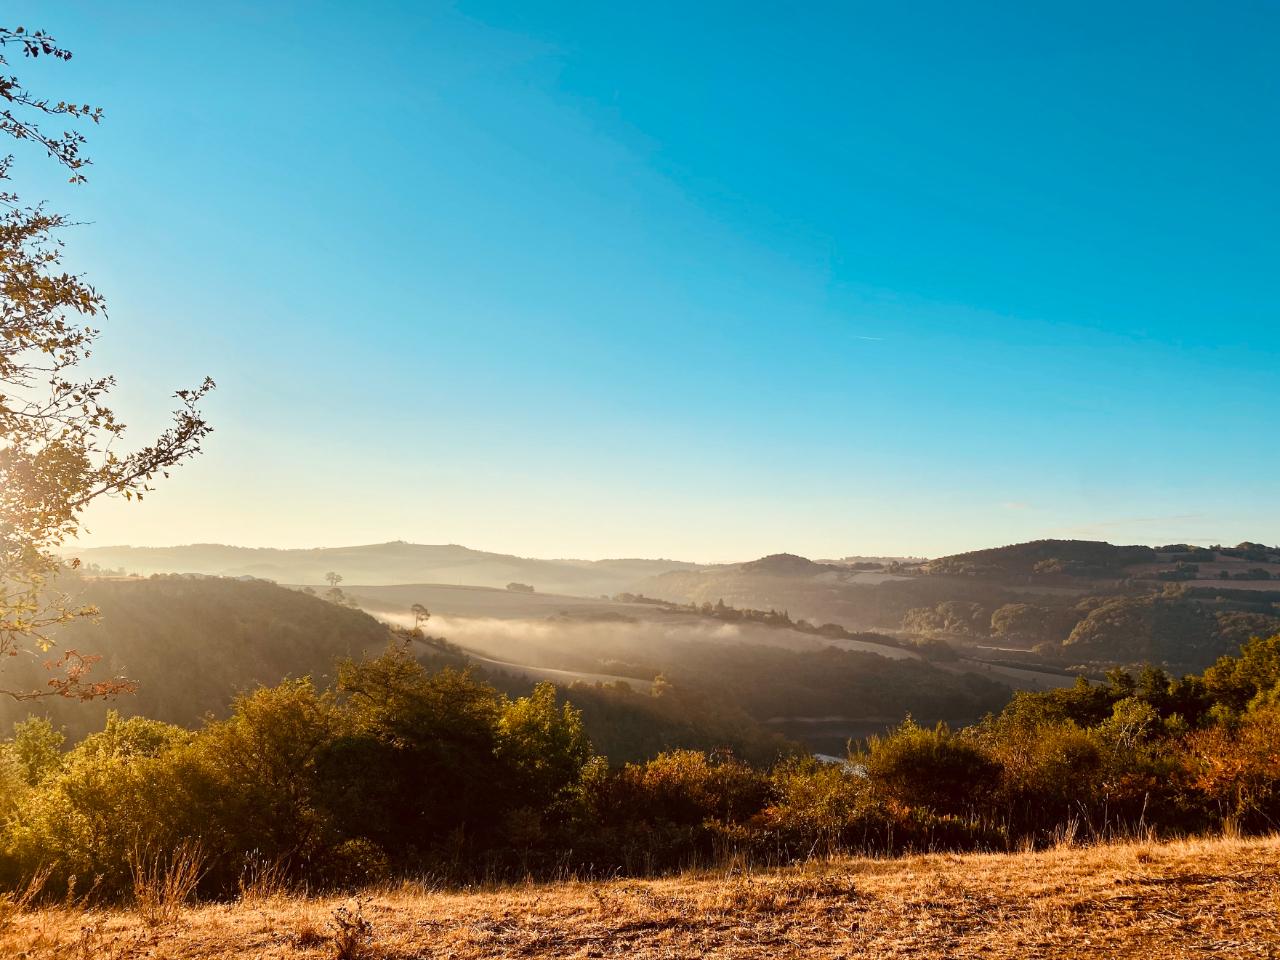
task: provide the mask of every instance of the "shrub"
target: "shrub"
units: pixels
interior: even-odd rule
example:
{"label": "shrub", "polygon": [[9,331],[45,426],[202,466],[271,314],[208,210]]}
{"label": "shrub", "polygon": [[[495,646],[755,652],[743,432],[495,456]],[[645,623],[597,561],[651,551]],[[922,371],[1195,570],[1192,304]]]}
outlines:
{"label": "shrub", "polygon": [[989,756],[977,739],[953,732],[943,723],[929,730],[909,719],[894,731],[882,737],[872,738],[862,759],[876,794],[890,803],[906,809],[921,807],[942,815],[968,815],[976,812],[993,793],[999,778],[999,764]]}
{"label": "shrub", "polygon": [[40,780],[6,824],[5,846],[12,868],[26,876],[46,865],[50,867],[50,890],[68,890],[74,877],[93,877],[104,893],[122,894],[131,888],[129,859],[138,848],[175,849],[184,837],[198,836],[205,825],[192,795],[202,780],[187,751],[193,735],[176,727],[139,718],[124,720],[111,713],[104,730],[86,738],[63,758],[57,769]]}
{"label": "shrub", "polygon": [[1202,792],[1221,818],[1245,829],[1256,830],[1273,830],[1280,817],[1280,724],[1280,705],[1266,705],[1248,713],[1236,723],[1218,725],[1193,735],[1188,743],[1188,753],[1194,766],[1194,785]]}
{"label": "shrub", "polygon": [[869,779],[861,769],[846,764],[823,764],[807,758],[785,762],[774,771],[771,778],[773,802],[760,813],[758,822],[781,855],[788,859],[855,849],[883,849],[892,833],[889,814],[872,798]]}

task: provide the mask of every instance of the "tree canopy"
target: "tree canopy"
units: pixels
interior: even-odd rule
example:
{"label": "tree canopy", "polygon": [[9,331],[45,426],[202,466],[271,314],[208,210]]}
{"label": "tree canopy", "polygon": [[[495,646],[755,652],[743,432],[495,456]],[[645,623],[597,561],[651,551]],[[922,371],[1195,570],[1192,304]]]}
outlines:
{"label": "tree canopy", "polygon": [[[56,592],[57,575],[64,564],[55,551],[78,533],[83,510],[98,498],[114,496],[141,501],[155,479],[196,454],[210,430],[198,407],[214,382],[176,391],[172,425],[151,441],[130,451],[123,447],[125,426],[107,402],[116,380],[111,376],[87,376],[79,369],[100,334],[96,324],[106,317],[106,300],[84,277],[64,269],[61,232],[71,221],[10,189],[13,154],[0,159],[0,379],[0,656],[39,658],[53,646],[49,628],[94,611],[71,603]],[[37,144],[79,184],[86,181],[85,135],[74,125],[101,121],[101,108],[45,98],[28,89],[15,75],[0,76],[0,133]],[[47,685],[2,691],[19,699],[55,695],[88,699],[128,688],[122,679],[90,679],[94,658],[69,649],[47,663],[52,672]],[[68,61],[72,54],[46,33],[0,27],[0,67],[9,69],[9,53]],[[55,135],[46,128],[52,122],[72,124],[72,129]]]}

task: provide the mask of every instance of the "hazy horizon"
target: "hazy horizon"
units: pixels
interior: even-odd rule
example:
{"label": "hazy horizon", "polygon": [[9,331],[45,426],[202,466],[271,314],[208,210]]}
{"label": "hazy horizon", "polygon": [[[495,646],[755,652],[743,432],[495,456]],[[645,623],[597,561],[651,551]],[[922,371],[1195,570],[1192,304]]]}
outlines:
{"label": "hazy horizon", "polygon": [[[177,550],[186,548],[215,547],[239,550],[304,552],[309,551],[340,551],[400,545],[434,548],[457,547],[477,552],[523,559],[593,563],[627,560],[662,560],[706,566],[729,565],[781,554],[799,555],[815,561],[837,561],[850,558],[875,559],[927,560],[958,553],[963,553],[1011,545],[1007,543],[977,543],[949,553],[927,554],[902,551],[892,552],[851,551],[805,554],[783,548],[770,550],[752,555],[710,559],[670,554],[611,554],[596,556],[584,556],[559,553],[535,554],[518,552],[498,546],[453,542],[429,543],[398,539],[371,542],[287,545],[270,544],[256,545],[209,541],[199,541],[149,544],[131,543],[104,543],[83,547],[84,550],[138,549],[147,550]],[[1191,546],[1232,546],[1244,540],[1205,539],[1201,541],[1169,540],[1136,541],[1132,543],[1096,538],[1031,537],[1031,540],[1060,539],[1096,540],[1122,546],[1130,545],[1163,546],[1172,543],[1185,543]],[[74,556],[79,548],[71,543],[62,553]],[[1270,546],[1277,545],[1266,541],[1251,540]]]}
{"label": "hazy horizon", "polygon": [[1280,140],[1274,123],[1276,9],[1217,11],[1089,4],[1063,9],[818,7],[781,14],[714,5],[614,9],[480,2],[410,4],[385,0],[361,6],[357,28],[343,5],[15,4],[12,18],[42,26],[77,51],[70,63],[24,63],[34,88],[102,102],[87,186],[68,188],[60,171],[34,161],[15,167],[16,185],[85,225],[67,231],[68,265],[92,278],[112,308],[90,368],[120,375],[116,404],[136,443],[164,422],[168,390],[215,376],[205,453],[137,506],[95,503],[82,545],[218,542],[285,547],[392,541],[451,542],[524,556],[743,559],[771,553],[937,555],[1048,536],[1121,543],[1280,541],[1280,451],[1269,441],[1280,380],[1279,272]]}
{"label": "hazy horizon", "polygon": [[[949,545],[935,550],[896,548],[892,541],[879,542],[880,550],[868,544],[818,546],[808,551],[794,547],[795,540],[805,539],[793,531],[776,542],[759,537],[743,539],[744,548],[736,552],[715,553],[709,550],[680,552],[647,538],[655,547],[648,552],[623,548],[573,552],[548,543],[541,549],[520,549],[500,540],[488,543],[475,537],[459,539],[413,539],[396,535],[374,539],[333,539],[325,542],[300,538],[276,542],[264,540],[165,539],[159,534],[147,540],[110,540],[90,534],[67,544],[62,552],[73,556],[79,550],[118,548],[164,549],[191,546],[218,546],[259,550],[334,550],[402,543],[426,546],[458,546],[481,552],[538,559],[595,561],[625,559],[664,559],[708,565],[742,562],[776,554],[793,554],[816,560],[854,557],[933,558],[1034,540],[1067,539],[1102,541],[1120,545],[1158,546],[1181,542],[1194,546],[1233,545],[1247,540],[1272,545],[1280,543],[1280,534],[1268,538],[1243,528],[1234,536],[1154,536],[1141,532],[1141,524],[1163,522],[1158,518],[1086,525],[1042,532],[1024,527],[1025,535],[1004,539],[978,531],[973,540],[950,536],[927,542]],[[1132,539],[1108,532],[1115,529],[1136,531]],[[127,530],[129,514],[125,512],[118,529]],[[1177,526],[1159,527],[1175,531]]]}

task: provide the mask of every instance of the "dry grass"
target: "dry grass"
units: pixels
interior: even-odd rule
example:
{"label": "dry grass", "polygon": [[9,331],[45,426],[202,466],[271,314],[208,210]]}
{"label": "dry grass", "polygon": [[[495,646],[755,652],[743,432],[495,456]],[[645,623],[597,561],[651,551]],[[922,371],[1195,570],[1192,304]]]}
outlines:
{"label": "dry grass", "polygon": [[130,870],[137,915],[148,927],[156,927],[177,922],[185,906],[192,897],[204,872],[203,857],[197,844],[185,843],[171,854],[147,850],[136,850],[130,859]]}
{"label": "dry grass", "polygon": [[186,908],[178,924],[152,928],[134,912],[87,913],[68,908],[24,911],[0,938],[0,957],[193,958],[356,958],[360,960],[610,957],[644,960],[709,956],[731,958],[963,958],[1130,957],[1157,960],[1179,957],[1280,957],[1280,839],[1227,839],[1164,844],[1142,843],[1005,855],[936,855],[884,861],[840,860],[777,872],[701,874],[666,880],[541,885],[468,893],[439,893],[405,887],[370,892],[359,900],[281,898]]}
{"label": "dry grass", "polygon": [[51,868],[46,866],[31,876],[24,886],[18,889],[0,894],[0,936],[8,931],[22,914],[31,910],[42,894],[51,872]]}

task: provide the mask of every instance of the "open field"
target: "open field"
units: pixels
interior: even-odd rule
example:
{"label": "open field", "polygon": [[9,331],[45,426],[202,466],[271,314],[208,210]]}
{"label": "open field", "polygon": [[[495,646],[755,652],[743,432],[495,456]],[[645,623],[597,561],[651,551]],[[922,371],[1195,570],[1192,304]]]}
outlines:
{"label": "open field", "polygon": [[373,958],[628,957],[634,960],[674,957],[1034,958],[1065,957],[1280,957],[1280,838],[1129,844],[1020,854],[919,856],[895,860],[833,860],[777,872],[743,873],[731,870],[652,881],[574,882],[475,892],[439,893],[410,886],[373,892],[354,901],[331,898],[268,898],[248,903],[191,907],[176,917],[148,926],[137,913],[54,909],[18,914],[0,929],[0,954],[13,957],[180,958],[329,958],[341,956],[335,938],[337,917],[367,921],[367,937],[353,936],[347,958]]}
{"label": "open field", "polygon": [[345,592],[364,609],[372,613],[406,614],[414,603],[423,603],[434,613],[463,617],[485,617],[507,619],[547,617],[560,614],[584,620],[596,617],[652,617],[662,614],[661,608],[637,603],[625,603],[601,597],[589,597],[543,592],[527,593],[486,586],[439,583],[367,584],[344,585]]}

